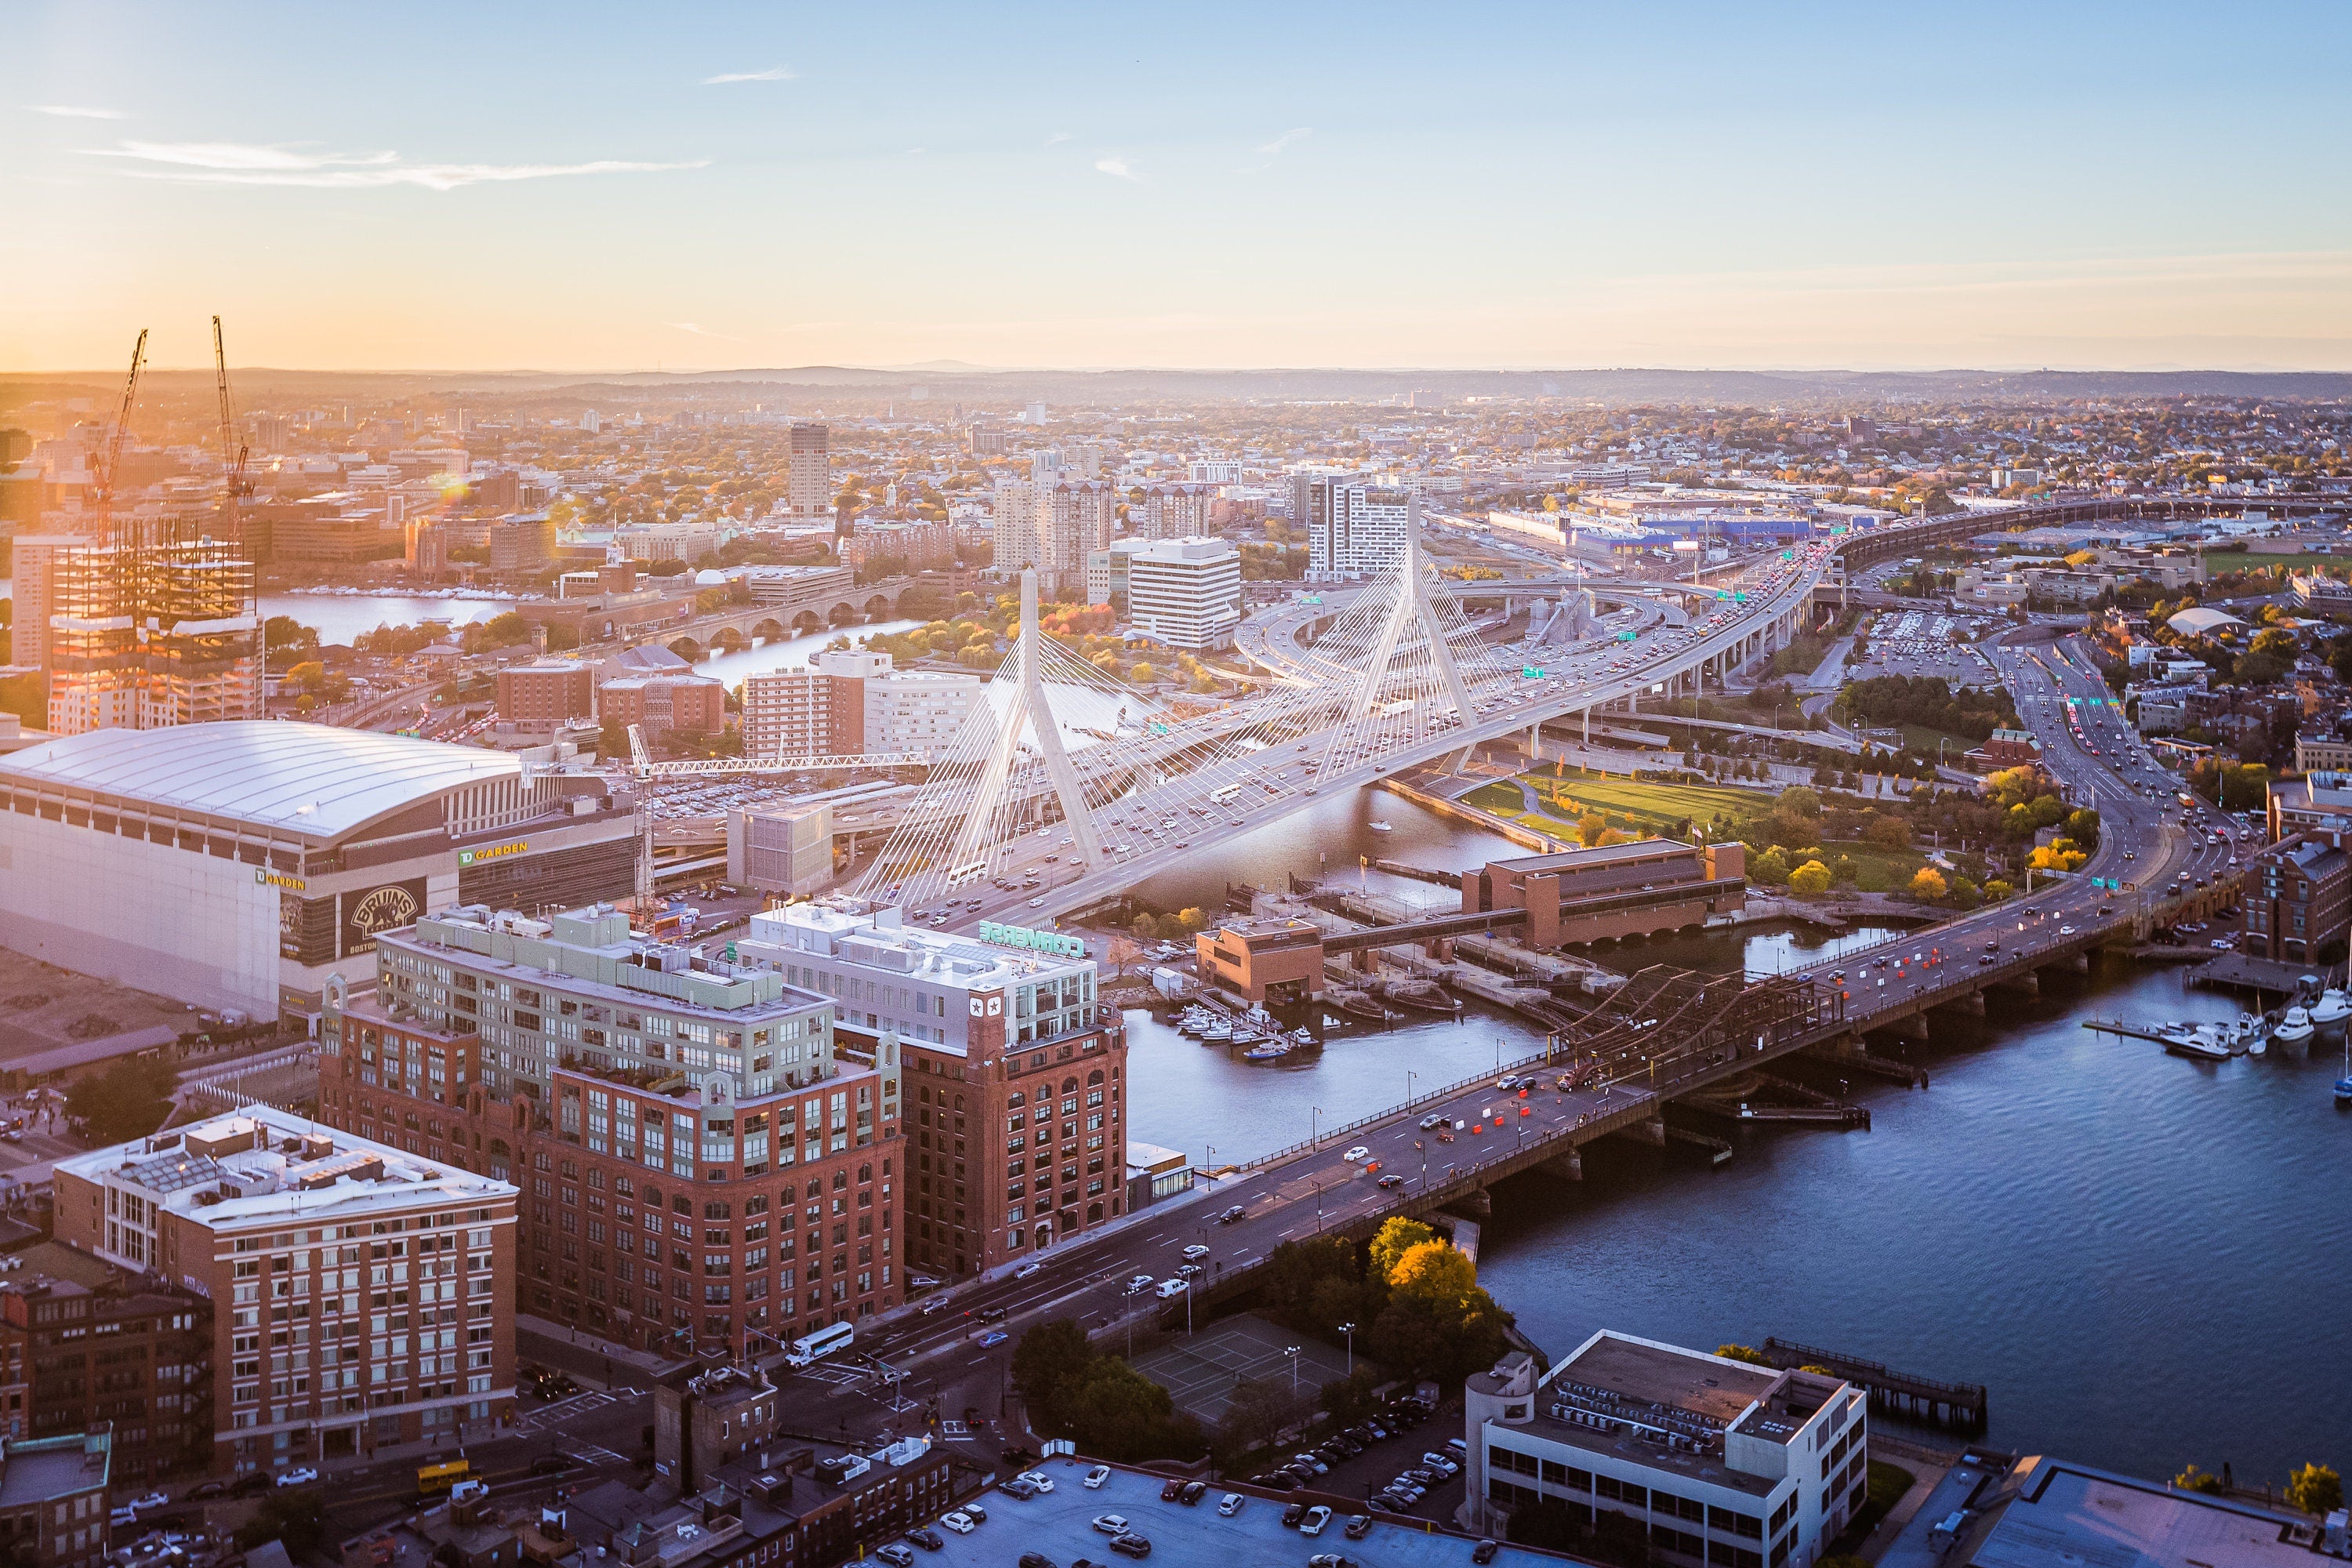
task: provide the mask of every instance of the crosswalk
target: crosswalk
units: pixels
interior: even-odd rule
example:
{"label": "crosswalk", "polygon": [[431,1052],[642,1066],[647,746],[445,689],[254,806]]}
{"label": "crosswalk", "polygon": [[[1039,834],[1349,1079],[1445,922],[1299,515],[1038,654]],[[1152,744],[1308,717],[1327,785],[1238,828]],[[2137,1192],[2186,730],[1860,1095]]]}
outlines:
{"label": "crosswalk", "polygon": [[515,1426],[517,1430],[528,1433],[545,1431],[558,1426],[564,1421],[593,1413],[618,1402],[618,1396],[612,1392],[590,1391],[565,1399],[533,1411],[517,1420]]}

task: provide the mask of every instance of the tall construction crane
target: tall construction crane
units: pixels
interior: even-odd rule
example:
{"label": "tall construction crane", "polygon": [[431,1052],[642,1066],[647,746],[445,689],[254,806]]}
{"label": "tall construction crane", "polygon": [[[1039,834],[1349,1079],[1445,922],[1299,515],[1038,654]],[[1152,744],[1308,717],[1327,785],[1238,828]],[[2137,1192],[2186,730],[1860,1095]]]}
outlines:
{"label": "tall construction crane", "polygon": [[100,470],[97,476],[97,504],[99,530],[110,543],[121,546],[132,542],[122,532],[114,517],[114,494],[118,470],[143,364],[149,331],[143,328],[138,336],[116,418],[100,454]]}
{"label": "tall construction crane", "polygon": [[215,352],[220,432],[226,477],[223,510],[225,537],[241,541],[240,501],[250,489],[246,475],[249,447],[236,437],[228,374],[226,370],[221,318],[215,314],[211,320]]}

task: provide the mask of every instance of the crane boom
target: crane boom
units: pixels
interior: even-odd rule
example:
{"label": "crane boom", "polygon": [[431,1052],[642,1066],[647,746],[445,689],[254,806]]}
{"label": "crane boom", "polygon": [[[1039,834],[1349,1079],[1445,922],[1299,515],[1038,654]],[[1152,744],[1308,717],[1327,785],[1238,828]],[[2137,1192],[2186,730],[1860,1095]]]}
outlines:
{"label": "crane boom", "polygon": [[144,349],[150,333],[143,328],[138,336],[114,425],[102,449],[98,483],[99,524],[101,532],[110,543],[122,544],[130,542],[118,537],[114,515],[115,485],[119,465],[144,361]]}
{"label": "crane boom", "polygon": [[239,510],[241,499],[247,492],[245,476],[249,448],[236,437],[234,414],[226,359],[221,318],[212,316],[220,429],[225,469],[224,531],[230,539],[241,539]]}

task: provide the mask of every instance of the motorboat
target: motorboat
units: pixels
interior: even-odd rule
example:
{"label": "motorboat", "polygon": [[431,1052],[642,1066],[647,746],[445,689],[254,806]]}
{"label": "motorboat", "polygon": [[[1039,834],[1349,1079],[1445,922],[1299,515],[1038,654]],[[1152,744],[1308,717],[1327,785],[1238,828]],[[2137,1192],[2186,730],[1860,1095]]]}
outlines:
{"label": "motorboat", "polygon": [[2317,1030],[2329,1031],[2344,1026],[2346,1019],[2352,1016],[2352,994],[2340,988],[2329,987],[2309,1009],[2310,1020]]}
{"label": "motorboat", "polygon": [[1242,1053],[1244,1059],[1255,1061],[1276,1060],[1287,1056],[1292,1048],[1287,1045],[1272,1042],[1265,1042],[1251,1047]]}
{"label": "motorboat", "polygon": [[1381,820],[1373,820],[1368,825],[1370,831],[1377,833],[1386,834],[1393,831],[1392,824]]}
{"label": "motorboat", "polygon": [[2298,1005],[2288,1007],[2271,1037],[2282,1045],[2292,1047],[2306,1045],[2315,1032],[2310,1014],[2304,1006]]}
{"label": "motorboat", "polygon": [[2210,1023],[2166,1030],[2160,1037],[2167,1053],[2198,1060],[2227,1061],[2233,1053],[2220,1026]]}

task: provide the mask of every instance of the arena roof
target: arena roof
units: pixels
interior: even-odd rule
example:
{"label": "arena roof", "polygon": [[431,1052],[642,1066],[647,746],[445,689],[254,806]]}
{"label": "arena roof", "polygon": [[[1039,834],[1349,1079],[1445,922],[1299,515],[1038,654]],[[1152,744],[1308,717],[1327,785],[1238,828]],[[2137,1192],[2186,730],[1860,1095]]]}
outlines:
{"label": "arena roof", "polygon": [[16,784],[83,792],[332,841],[382,816],[426,801],[454,788],[520,776],[521,763],[510,754],[409,737],[297,722],[257,721],[197,724],[148,731],[104,730],[57,740],[0,758],[0,786]]}
{"label": "arena roof", "polygon": [[2241,618],[2220,610],[2203,607],[2193,607],[2179,612],[2169,617],[2166,624],[2172,631],[2188,636],[2207,636],[2224,626],[2246,625]]}

